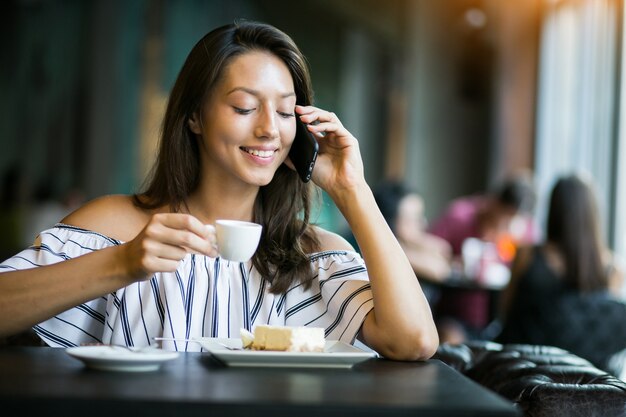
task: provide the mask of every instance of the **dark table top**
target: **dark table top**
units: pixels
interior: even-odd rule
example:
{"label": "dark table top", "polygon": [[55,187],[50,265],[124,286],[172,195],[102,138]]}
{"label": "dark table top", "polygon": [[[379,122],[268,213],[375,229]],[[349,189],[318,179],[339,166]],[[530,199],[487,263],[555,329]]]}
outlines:
{"label": "dark table top", "polygon": [[0,347],[0,409],[17,411],[21,415],[80,415],[118,417],[128,415],[175,416],[247,416],[263,415],[282,416],[409,416],[519,416],[518,411],[507,401],[480,386],[436,359],[425,362],[406,362],[372,359],[348,369],[248,368],[228,368],[206,353],[182,353],[176,360],[164,363],[159,371],[135,373],[91,370],[59,348],[35,347]]}

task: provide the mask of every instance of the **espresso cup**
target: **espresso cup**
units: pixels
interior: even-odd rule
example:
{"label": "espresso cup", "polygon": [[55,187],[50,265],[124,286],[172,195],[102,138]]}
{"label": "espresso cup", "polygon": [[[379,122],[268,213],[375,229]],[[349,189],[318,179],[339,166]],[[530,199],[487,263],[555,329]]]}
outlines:
{"label": "espresso cup", "polygon": [[247,262],[254,254],[258,246],[260,240],[262,228],[260,224],[249,222],[234,220],[225,220],[221,219],[216,221],[215,225],[217,246],[219,255],[222,259],[237,262]]}

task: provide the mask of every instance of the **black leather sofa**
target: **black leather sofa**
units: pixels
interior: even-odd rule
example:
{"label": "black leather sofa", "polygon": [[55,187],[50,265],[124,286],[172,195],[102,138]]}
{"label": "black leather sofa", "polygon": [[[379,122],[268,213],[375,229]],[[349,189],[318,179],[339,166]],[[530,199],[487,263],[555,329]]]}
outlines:
{"label": "black leather sofa", "polygon": [[513,402],[522,412],[525,417],[626,417],[626,383],[614,376],[595,367],[588,361],[559,348],[535,345],[507,344],[480,341],[457,345],[442,344],[434,356],[471,379]]}

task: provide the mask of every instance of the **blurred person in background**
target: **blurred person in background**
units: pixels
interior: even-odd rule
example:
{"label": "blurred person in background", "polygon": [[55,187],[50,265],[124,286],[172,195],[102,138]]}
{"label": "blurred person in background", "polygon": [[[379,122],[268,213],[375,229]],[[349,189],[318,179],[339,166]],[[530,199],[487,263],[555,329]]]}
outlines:
{"label": "blurred person in background", "polygon": [[422,196],[399,181],[387,181],[380,184],[374,191],[375,200],[382,213],[406,254],[418,279],[422,282],[422,287],[431,304],[435,301],[438,293],[437,286],[431,283],[440,283],[450,276],[451,270],[452,248],[447,241],[427,232],[427,222],[424,212],[424,202]]}
{"label": "blurred person in background", "polygon": [[513,263],[511,280],[501,296],[501,315],[503,327],[496,340],[503,343],[524,343],[557,346],[592,361],[597,367],[619,374],[618,368],[609,366],[610,357],[626,348],[626,305],[619,298],[624,281],[623,262],[609,249],[601,234],[598,210],[592,182],[583,176],[575,174],[559,178],[552,189],[547,221],[546,239],[543,243],[520,248]]}
{"label": "blurred person in background", "polygon": [[29,246],[33,244],[40,231],[51,228],[60,220],[78,208],[86,201],[81,190],[77,188],[70,188],[62,194],[60,198],[55,198],[52,188],[45,180],[37,189],[34,196],[34,200],[24,211],[24,219],[21,226],[21,246]]}
{"label": "blurred person in background", "polygon": [[[537,242],[540,236],[539,228],[531,214],[535,203],[535,193],[533,184],[529,175],[524,173],[510,176],[492,192],[461,197],[452,201],[438,218],[434,220],[429,232],[444,239],[450,243],[456,263],[462,264],[462,247],[467,240],[478,240],[487,243],[497,251],[497,262],[508,267],[514,257],[517,246]],[[445,289],[435,309],[435,314],[439,320],[446,320],[455,330],[449,341],[445,335],[441,335],[443,342],[455,343],[462,339],[480,339],[486,337],[484,331],[492,319],[490,312],[490,295],[487,290],[477,289]],[[484,277],[478,276],[466,276],[470,280],[479,281]],[[465,333],[463,337],[459,337],[459,332]]]}
{"label": "blurred person in background", "polygon": [[540,238],[540,230],[532,216],[532,212],[535,202],[535,193],[533,184],[529,176],[525,174],[513,176],[502,183],[497,189],[490,193],[465,196],[453,200],[439,217],[433,221],[428,231],[446,240],[451,244],[454,255],[460,256],[462,247],[465,240],[471,237],[496,244],[500,257],[506,262],[510,262],[514,255],[514,248],[509,243],[517,245],[535,242]]}

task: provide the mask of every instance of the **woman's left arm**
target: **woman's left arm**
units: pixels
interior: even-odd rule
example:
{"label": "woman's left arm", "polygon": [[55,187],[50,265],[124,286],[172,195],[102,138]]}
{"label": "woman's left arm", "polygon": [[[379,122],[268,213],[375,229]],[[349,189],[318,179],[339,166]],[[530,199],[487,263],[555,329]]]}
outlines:
{"label": "woman's left arm", "polygon": [[313,133],[324,132],[325,136],[319,138],[320,151],[313,173],[313,181],[331,197],[349,224],[357,241],[368,270],[373,295],[374,309],[367,316],[362,327],[362,338],[366,344],[387,358],[401,360],[426,360],[434,354],[438,346],[438,336],[430,308],[408,259],[377,206],[371,190],[364,178],[363,167],[357,140],[344,127],[334,114],[312,107],[296,107],[303,122],[308,123],[318,120],[320,124],[308,126]]}

